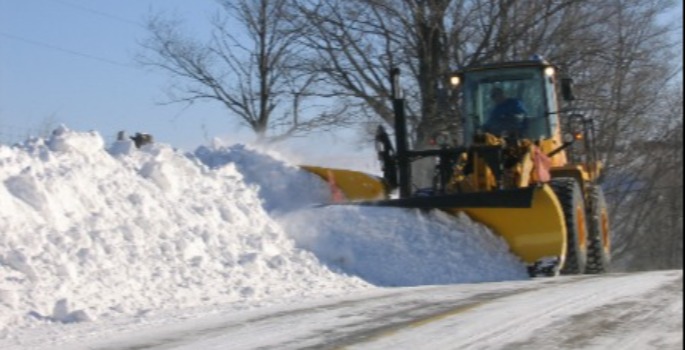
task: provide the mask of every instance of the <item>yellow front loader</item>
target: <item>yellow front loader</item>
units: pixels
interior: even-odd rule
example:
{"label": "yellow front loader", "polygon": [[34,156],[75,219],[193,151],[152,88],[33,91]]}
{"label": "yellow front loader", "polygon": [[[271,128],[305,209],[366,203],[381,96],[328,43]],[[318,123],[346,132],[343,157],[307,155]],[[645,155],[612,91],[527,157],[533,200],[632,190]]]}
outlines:
{"label": "yellow front loader", "polygon": [[[379,127],[375,138],[383,173],[382,178],[354,171],[307,166],[302,167],[330,183],[337,201],[363,205],[444,210],[450,213],[464,212],[505,239],[513,252],[528,264],[531,275],[602,273],[608,269],[610,258],[610,232],[607,209],[601,188],[597,183],[601,167],[594,148],[594,137],[591,120],[580,114],[560,110],[559,97],[567,101],[574,100],[570,79],[558,79],[558,68],[543,60],[538,59],[470,67],[456,72],[450,77],[451,93],[459,97],[463,133],[459,145],[453,144],[454,135],[443,133],[436,135],[435,149],[409,150],[404,104],[399,83],[399,70],[394,70],[391,77],[395,115],[395,147],[383,128]],[[434,178],[430,186],[417,188],[412,181],[412,163],[423,158],[435,158]],[[517,114],[496,117],[492,114],[498,107],[497,93],[506,95],[512,105],[516,100]]]}

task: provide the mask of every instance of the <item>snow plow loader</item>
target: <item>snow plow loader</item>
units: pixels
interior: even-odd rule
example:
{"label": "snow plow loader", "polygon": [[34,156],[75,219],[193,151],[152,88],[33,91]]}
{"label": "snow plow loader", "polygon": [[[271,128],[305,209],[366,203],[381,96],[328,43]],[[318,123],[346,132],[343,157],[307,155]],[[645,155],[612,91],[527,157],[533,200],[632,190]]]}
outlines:
{"label": "snow plow loader", "polygon": [[[392,100],[395,116],[394,127],[395,145],[381,125],[376,132],[376,146],[383,173],[383,178],[355,171],[307,166],[302,167],[327,181],[337,195],[337,200],[346,204],[442,210],[454,214],[462,212],[486,226],[506,240],[514,254],[527,264],[531,275],[602,273],[607,271],[610,261],[610,231],[608,213],[602,190],[598,183],[601,167],[594,145],[595,137],[591,119],[573,110],[560,108],[561,98],[570,104],[574,99],[571,79],[558,77],[559,68],[543,60],[538,59],[468,67],[449,75],[450,95],[455,97],[461,119],[461,133],[441,131],[434,136],[435,147],[421,150],[409,149],[405,105],[399,81],[399,69],[391,71]],[[412,180],[413,165],[418,159],[434,159],[432,182],[429,186],[415,186]]]}

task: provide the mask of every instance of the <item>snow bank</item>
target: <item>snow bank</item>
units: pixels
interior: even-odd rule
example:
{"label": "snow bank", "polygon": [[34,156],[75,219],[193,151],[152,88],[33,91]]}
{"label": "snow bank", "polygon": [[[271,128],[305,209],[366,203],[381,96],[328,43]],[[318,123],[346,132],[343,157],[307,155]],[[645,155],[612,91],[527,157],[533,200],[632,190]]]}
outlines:
{"label": "snow bank", "polygon": [[497,281],[528,278],[526,270],[518,259],[510,254],[508,246],[503,238],[494,235],[482,225],[473,222],[466,216],[454,217],[436,210],[426,213],[416,210],[406,210],[391,208],[367,208],[348,206],[332,206],[323,208],[300,211],[281,219],[281,222],[300,247],[314,252],[322,261],[335,270],[358,276],[375,285],[384,286],[406,286]]}
{"label": "snow bank", "polygon": [[510,254],[504,241],[464,217],[457,218],[438,212],[427,214],[401,209],[340,206],[315,206],[330,199],[329,186],[312,174],[303,171],[278,156],[243,145],[203,147],[188,155],[162,144],[149,144],[137,150],[130,141],[118,141],[108,147],[96,132],[75,132],[61,126],[48,140],[34,139],[14,147],[0,146],[0,338],[13,328],[40,322],[78,322],[121,316],[144,315],[155,310],[234,303],[250,307],[295,297],[333,295],[373,286],[392,286],[489,281],[527,278],[522,264]]}
{"label": "snow bank", "polygon": [[278,154],[237,144],[232,146],[199,147],[195,152],[195,156],[212,168],[217,169],[229,164],[235,167],[244,177],[246,183],[257,186],[259,194],[267,211],[274,215],[290,212],[316,204],[329,202],[331,195],[329,186],[313,174],[303,171],[296,166],[288,163],[286,159],[281,159]]}
{"label": "snow bank", "polygon": [[457,218],[436,210],[426,214],[416,210],[345,206],[314,206],[314,204],[328,202],[331,196],[329,187],[317,177],[301,170],[274,154],[266,154],[244,145],[236,145],[228,147],[201,147],[194,154],[213,169],[232,164],[245,176],[245,181],[258,186],[261,199],[272,216],[296,242],[297,246],[312,252],[325,264],[336,271],[360,277],[373,284],[381,286],[405,286],[496,281],[527,278],[527,271],[519,259],[511,255],[504,239],[494,235],[482,225],[472,222],[465,214]]}
{"label": "snow bank", "polygon": [[293,242],[263,209],[255,187],[246,184],[243,177],[232,164],[212,171],[198,161],[163,145],[149,145],[137,151],[128,141],[117,143],[108,151],[98,133],[76,133],[60,127],[49,140],[33,140],[20,147],[0,147],[0,316],[0,329],[34,320],[76,321],[125,314],[145,313],[149,310],[241,301],[256,301],[315,293],[334,293],[366,286],[362,281],[333,273],[319,263],[313,255],[294,247]]}

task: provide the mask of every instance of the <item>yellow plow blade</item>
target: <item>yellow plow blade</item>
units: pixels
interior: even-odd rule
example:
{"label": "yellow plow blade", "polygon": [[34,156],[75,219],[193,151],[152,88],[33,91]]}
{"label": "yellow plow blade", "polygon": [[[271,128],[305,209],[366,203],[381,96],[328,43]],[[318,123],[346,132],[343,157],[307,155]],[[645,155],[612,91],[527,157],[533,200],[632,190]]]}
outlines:
{"label": "yellow plow blade", "polygon": [[533,194],[532,205],[528,208],[458,208],[447,210],[453,212],[462,211],[469,215],[472,219],[485,225],[504,238],[508,243],[512,251],[526,263],[531,264],[543,258],[557,257],[563,259],[566,252],[566,230],[562,208],[550,186],[544,185],[535,189]]}
{"label": "yellow plow blade", "polygon": [[382,178],[361,172],[349,170],[328,168],[313,166],[299,166],[303,169],[320,177],[325,181],[334,189],[339,189],[342,193],[347,201],[373,200],[377,200],[386,198],[386,190]]}
{"label": "yellow plow blade", "polygon": [[566,230],[562,208],[551,187],[545,185],[535,188],[524,188],[511,190],[418,197],[402,199],[388,199],[383,180],[379,177],[355,171],[311,166],[300,166],[305,170],[317,175],[330,184],[333,190],[340,190],[344,196],[344,201],[352,205],[398,207],[428,209],[439,209],[455,214],[463,211],[475,221],[483,224],[505,239],[513,253],[528,264],[532,264],[544,258],[564,258],[566,251]]}

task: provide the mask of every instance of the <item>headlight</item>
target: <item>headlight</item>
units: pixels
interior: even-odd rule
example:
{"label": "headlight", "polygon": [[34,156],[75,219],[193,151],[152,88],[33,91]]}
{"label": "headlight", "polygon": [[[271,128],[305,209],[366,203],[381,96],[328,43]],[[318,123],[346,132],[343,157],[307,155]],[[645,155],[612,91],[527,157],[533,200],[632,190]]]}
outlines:
{"label": "headlight", "polygon": [[549,77],[550,77],[554,76],[555,72],[555,69],[552,67],[546,67],[544,70],[545,75]]}
{"label": "headlight", "polygon": [[451,76],[450,79],[450,85],[454,88],[456,88],[460,83],[460,77],[458,76]]}

